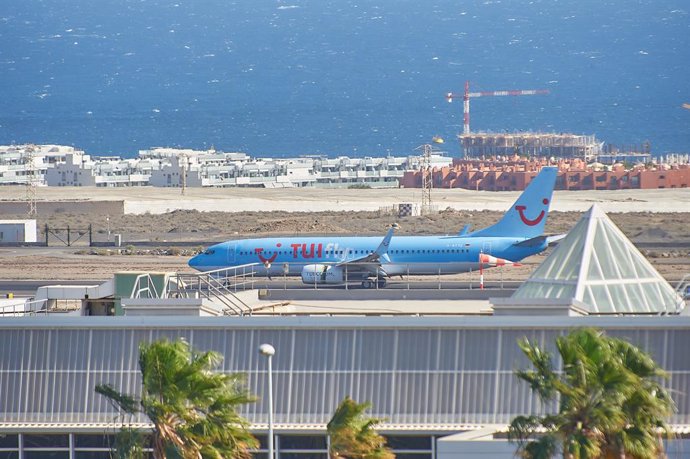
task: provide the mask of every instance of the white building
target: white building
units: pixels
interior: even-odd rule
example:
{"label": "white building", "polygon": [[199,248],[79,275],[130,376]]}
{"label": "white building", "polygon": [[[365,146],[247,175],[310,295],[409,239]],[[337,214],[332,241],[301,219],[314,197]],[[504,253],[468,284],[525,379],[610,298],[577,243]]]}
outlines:
{"label": "white building", "polygon": [[[245,153],[233,152],[227,153],[214,150],[199,151],[188,149],[156,148],[140,151],[138,158],[126,159],[118,157],[93,157],[71,147],[51,145],[26,145],[22,146],[0,147],[0,184],[27,184],[30,176],[37,185],[60,186],[89,186],[112,187],[149,185],[159,187],[224,187],[235,186],[274,188],[279,187],[339,187],[357,185],[376,187],[396,187],[406,171],[420,168],[420,156],[350,158],[346,156],[331,158],[319,155],[294,158],[252,158]],[[452,162],[451,158],[435,154],[432,158],[432,167],[449,166]],[[31,157],[33,168],[27,164]]]}
{"label": "white building", "polygon": [[12,243],[33,242],[37,242],[36,219],[31,219],[29,220],[0,220],[0,243]]}
{"label": "white building", "polygon": [[39,185],[45,185],[45,174],[51,166],[65,161],[68,154],[82,154],[84,153],[70,146],[50,145],[36,145],[29,144],[23,145],[0,146],[0,185],[24,185],[30,180]]}
{"label": "white building", "polygon": [[115,157],[99,157],[95,160],[82,152],[74,152],[66,155],[64,162],[60,162],[47,169],[45,176],[45,181],[48,186],[98,186],[102,187],[133,186],[143,186],[149,184],[149,178],[154,167],[158,167],[158,164],[149,160],[127,159],[127,160]]}

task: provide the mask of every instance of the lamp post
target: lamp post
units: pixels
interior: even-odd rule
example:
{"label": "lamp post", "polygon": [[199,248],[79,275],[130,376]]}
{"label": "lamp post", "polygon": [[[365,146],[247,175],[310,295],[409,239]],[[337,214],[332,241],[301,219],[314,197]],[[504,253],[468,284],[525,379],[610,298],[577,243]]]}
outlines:
{"label": "lamp post", "polygon": [[270,459],[274,459],[273,434],[273,405],[272,382],[272,358],[275,353],[275,349],[271,344],[265,343],[259,346],[259,353],[262,355],[267,357],[268,369],[268,448],[269,452],[268,457]]}

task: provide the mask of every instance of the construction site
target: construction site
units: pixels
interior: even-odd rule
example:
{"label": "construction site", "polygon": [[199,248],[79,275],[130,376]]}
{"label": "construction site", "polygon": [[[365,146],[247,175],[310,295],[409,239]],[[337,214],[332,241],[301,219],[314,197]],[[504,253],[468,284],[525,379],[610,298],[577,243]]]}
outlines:
{"label": "construction site", "polygon": [[458,137],[460,141],[464,157],[489,157],[518,155],[533,157],[547,157],[570,158],[574,157],[589,159],[601,153],[603,142],[598,141],[594,135],[579,135],[567,133],[542,133],[536,132],[502,133],[480,132],[472,133],[470,129],[470,100],[476,98],[510,96],[523,96],[546,95],[550,92],[544,89],[524,90],[507,90],[470,92],[470,82],[466,80],[463,94],[447,93],[446,98],[449,103],[462,97],[463,103],[463,132]]}
{"label": "construction site", "polygon": [[490,157],[509,157],[515,155],[531,157],[580,158],[587,160],[593,159],[602,153],[603,142],[598,141],[594,135],[579,135],[567,133],[540,133],[536,132],[504,133],[479,132],[458,135],[465,158]]}

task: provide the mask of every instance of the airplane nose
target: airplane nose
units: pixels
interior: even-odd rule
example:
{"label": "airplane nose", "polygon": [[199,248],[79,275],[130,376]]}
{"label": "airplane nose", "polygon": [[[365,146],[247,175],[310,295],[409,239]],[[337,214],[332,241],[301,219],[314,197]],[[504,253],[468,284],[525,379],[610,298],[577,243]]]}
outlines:
{"label": "airplane nose", "polygon": [[192,268],[196,269],[199,264],[199,255],[197,255],[193,257],[188,261],[188,266],[190,266]]}

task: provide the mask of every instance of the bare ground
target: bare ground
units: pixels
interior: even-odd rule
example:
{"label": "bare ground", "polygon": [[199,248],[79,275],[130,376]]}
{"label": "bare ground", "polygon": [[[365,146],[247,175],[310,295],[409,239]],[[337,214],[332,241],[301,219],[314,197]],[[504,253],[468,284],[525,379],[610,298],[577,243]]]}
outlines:
{"label": "bare ground", "polygon": [[[189,270],[186,263],[191,253],[200,246],[229,239],[278,235],[335,233],[339,234],[382,235],[393,221],[400,224],[399,234],[454,234],[469,222],[475,228],[482,228],[496,222],[503,213],[492,211],[461,211],[449,209],[433,215],[401,218],[373,211],[331,212],[241,212],[237,213],[179,210],[163,214],[111,216],[108,223],[101,217],[60,213],[38,217],[41,230],[47,224],[51,229],[66,228],[84,230],[92,224],[95,241],[107,241],[108,224],[112,234],[123,234],[123,247],[132,242],[145,242],[148,247],[125,250],[126,255],[104,249],[90,249],[85,246],[88,239],[85,234],[72,248],[60,247],[60,242],[51,235],[51,247],[38,249],[6,248],[0,250],[0,279],[96,280],[110,278],[114,272],[131,270],[150,271],[178,271]],[[633,242],[658,243],[658,247],[646,248],[642,250],[662,274],[669,280],[679,279],[690,270],[690,213],[660,213],[639,212],[631,213],[608,214]],[[578,212],[551,212],[546,231],[555,234],[567,232],[582,215]],[[535,264],[544,259],[542,255],[528,259],[526,265],[521,268],[487,271],[487,280],[500,275],[505,279],[522,279],[529,275]],[[188,247],[154,249],[164,243],[173,245],[177,242]]]}

